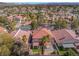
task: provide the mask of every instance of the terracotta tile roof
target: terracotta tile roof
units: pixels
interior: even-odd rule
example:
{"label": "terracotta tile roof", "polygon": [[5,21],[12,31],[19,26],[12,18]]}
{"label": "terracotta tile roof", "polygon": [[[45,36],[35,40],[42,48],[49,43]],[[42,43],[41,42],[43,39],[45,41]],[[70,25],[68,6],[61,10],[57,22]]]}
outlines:
{"label": "terracotta tile roof", "polygon": [[7,32],[7,30],[5,28],[1,27],[0,28],[0,32]]}
{"label": "terracotta tile roof", "polygon": [[48,35],[52,36],[52,32],[49,30],[45,28],[41,28],[32,32],[34,33],[32,34],[34,39],[38,39]]}
{"label": "terracotta tile roof", "polygon": [[19,19],[22,19],[22,17],[23,16],[19,15],[14,16]]}
{"label": "terracotta tile roof", "polygon": [[64,41],[70,41],[74,42],[75,41],[79,41],[75,39],[77,35],[76,35],[74,31],[66,29],[60,29],[62,30],[58,30],[52,31],[53,36],[58,43],[60,43]]}

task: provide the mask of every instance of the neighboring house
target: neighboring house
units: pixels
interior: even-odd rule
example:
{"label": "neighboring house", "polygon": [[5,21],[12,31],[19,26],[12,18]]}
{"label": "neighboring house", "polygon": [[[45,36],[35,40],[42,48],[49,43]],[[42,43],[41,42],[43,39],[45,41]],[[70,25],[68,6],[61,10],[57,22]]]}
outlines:
{"label": "neighboring house", "polygon": [[24,30],[31,30],[31,25],[30,25],[32,21],[25,21],[27,22],[22,22],[21,25],[21,29]]}
{"label": "neighboring house", "polygon": [[79,43],[79,39],[77,38],[79,38],[75,33],[73,30],[65,29],[62,29],[58,30],[52,31],[53,37],[55,41],[58,45],[59,46],[63,46],[65,48],[75,48],[75,45],[73,44]]}
{"label": "neighboring house", "polygon": [[9,21],[13,21],[14,20],[18,22],[19,21],[23,19],[24,18],[20,15],[9,15],[11,16],[7,16],[7,18]]}
{"label": "neighboring house", "polygon": [[31,24],[30,26],[31,22],[32,21],[24,21],[26,22],[17,23],[15,27],[17,29],[21,28],[19,29],[24,30],[26,30],[24,31],[31,30]]}
{"label": "neighboring house", "polygon": [[22,47],[23,51],[28,51],[29,53],[30,48],[30,44],[29,43],[31,31],[26,31],[19,29],[17,32],[17,30],[12,32],[11,34],[14,38],[16,43],[17,42],[21,42],[23,46]]}
{"label": "neighboring house", "polygon": [[16,41],[20,40],[18,41],[22,41],[22,37],[25,35],[27,39],[26,43],[28,43],[29,38],[31,33],[31,31],[27,30],[29,31],[25,31],[20,29],[18,30],[14,30],[16,31],[11,32],[11,34],[16,40]]}

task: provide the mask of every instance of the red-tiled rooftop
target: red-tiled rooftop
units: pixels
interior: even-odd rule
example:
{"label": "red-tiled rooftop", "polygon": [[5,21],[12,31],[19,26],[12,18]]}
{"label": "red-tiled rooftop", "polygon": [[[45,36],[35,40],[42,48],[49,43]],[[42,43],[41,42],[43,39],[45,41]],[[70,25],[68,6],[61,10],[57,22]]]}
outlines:
{"label": "red-tiled rooftop", "polygon": [[52,31],[52,34],[56,41],[60,43],[61,41],[66,40],[77,41],[76,38],[77,36],[74,31],[66,29],[62,29],[58,30]]}
{"label": "red-tiled rooftop", "polygon": [[19,15],[14,16],[19,19],[22,19],[22,17],[23,16]]}
{"label": "red-tiled rooftop", "polygon": [[38,39],[48,35],[52,36],[52,35],[51,31],[45,28],[42,28],[38,29],[32,32],[34,33],[32,34],[33,36],[33,38]]}
{"label": "red-tiled rooftop", "polygon": [[7,30],[5,28],[1,27],[0,28],[0,32],[7,32]]}

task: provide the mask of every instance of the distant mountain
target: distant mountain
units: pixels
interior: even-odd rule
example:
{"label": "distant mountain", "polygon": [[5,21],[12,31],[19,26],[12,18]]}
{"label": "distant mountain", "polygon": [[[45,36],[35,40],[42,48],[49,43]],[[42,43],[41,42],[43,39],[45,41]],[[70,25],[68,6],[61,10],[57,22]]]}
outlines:
{"label": "distant mountain", "polygon": [[79,5],[79,2],[21,2],[9,3],[4,2],[6,3],[2,2],[0,2],[0,7],[6,6],[10,6],[21,5]]}
{"label": "distant mountain", "polygon": [[49,3],[46,5],[79,5],[79,2],[59,2],[61,3],[58,2],[56,3]]}
{"label": "distant mountain", "polygon": [[0,7],[7,6],[12,6],[17,5],[19,4],[13,3],[8,3],[0,2]]}
{"label": "distant mountain", "polygon": [[79,5],[79,2],[16,2],[16,4],[21,5]]}

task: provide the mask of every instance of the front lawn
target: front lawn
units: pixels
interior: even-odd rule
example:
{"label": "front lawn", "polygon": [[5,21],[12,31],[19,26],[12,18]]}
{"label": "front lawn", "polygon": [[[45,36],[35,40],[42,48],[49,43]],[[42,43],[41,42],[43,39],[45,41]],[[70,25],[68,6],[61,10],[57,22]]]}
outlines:
{"label": "front lawn", "polygon": [[39,54],[41,51],[41,49],[37,49],[33,48],[32,50],[33,54]]}

